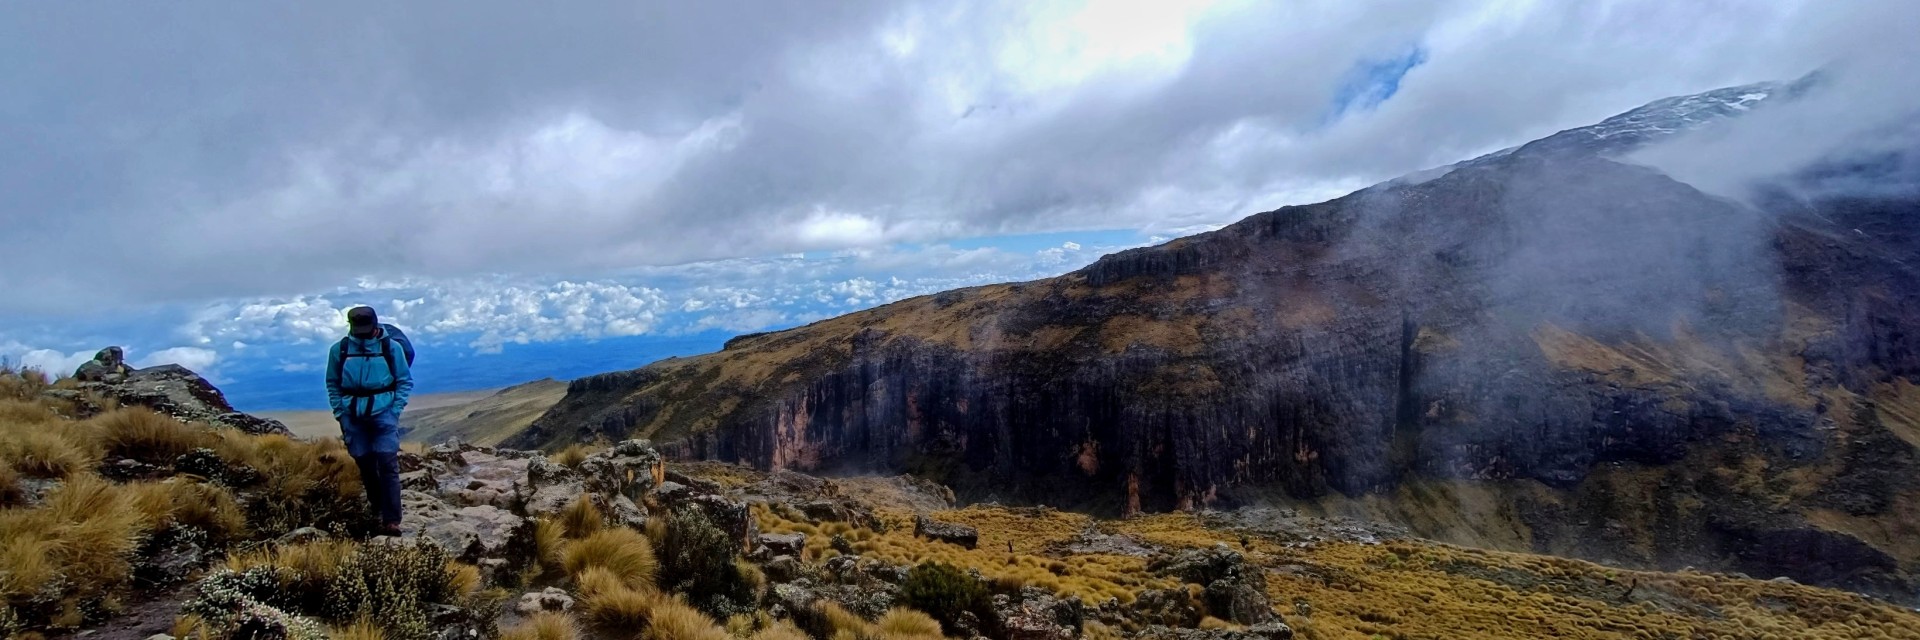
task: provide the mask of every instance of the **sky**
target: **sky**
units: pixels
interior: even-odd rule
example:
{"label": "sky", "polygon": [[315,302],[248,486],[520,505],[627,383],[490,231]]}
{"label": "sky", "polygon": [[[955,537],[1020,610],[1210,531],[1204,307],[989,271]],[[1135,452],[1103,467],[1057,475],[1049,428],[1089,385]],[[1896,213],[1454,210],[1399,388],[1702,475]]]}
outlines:
{"label": "sky", "polygon": [[210,375],[248,409],[314,406],[324,346],[341,334],[345,307],[370,303],[421,343],[423,389],[452,390],[641,365],[653,358],[709,351],[735,333],[781,328],[952,287],[1057,276],[1113,251],[1216,228],[1255,212],[1313,201],[1594,122],[1659,98],[1862,63],[1897,81],[1908,60],[1886,61],[1920,30],[1920,3],[1901,1],[1284,1],[577,2],[553,7],[501,1],[390,3],[345,1],[326,3],[7,3],[0,6],[0,227],[10,256],[0,274],[0,358],[65,372],[106,344],[124,345],[136,364],[178,362]]}

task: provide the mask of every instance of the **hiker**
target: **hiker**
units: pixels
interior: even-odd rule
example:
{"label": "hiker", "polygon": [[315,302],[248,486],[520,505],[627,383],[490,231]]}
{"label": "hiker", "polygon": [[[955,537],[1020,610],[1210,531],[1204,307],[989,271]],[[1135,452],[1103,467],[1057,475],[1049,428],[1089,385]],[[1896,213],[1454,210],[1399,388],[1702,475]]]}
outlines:
{"label": "hiker", "polygon": [[330,404],[339,423],[348,453],[356,461],[371,508],[379,517],[381,535],[401,535],[400,488],[398,476],[399,420],[414,385],[410,369],[414,353],[410,342],[398,328],[380,323],[373,308],[360,306],[347,311],[349,334],[331,347],[325,381]]}

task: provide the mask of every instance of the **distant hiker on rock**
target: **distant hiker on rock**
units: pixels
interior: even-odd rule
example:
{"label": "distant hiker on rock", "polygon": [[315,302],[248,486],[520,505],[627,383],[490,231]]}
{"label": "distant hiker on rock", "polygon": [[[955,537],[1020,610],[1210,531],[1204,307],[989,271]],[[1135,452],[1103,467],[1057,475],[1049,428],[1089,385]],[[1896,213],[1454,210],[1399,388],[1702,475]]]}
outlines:
{"label": "distant hiker on rock", "polygon": [[399,536],[401,520],[397,454],[399,450],[399,420],[414,386],[410,368],[414,352],[409,340],[397,327],[380,323],[373,308],[362,306],[347,311],[349,333],[330,349],[325,382],[332,411],[339,422],[347,450],[357,463],[370,505],[380,519],[382,534]]}

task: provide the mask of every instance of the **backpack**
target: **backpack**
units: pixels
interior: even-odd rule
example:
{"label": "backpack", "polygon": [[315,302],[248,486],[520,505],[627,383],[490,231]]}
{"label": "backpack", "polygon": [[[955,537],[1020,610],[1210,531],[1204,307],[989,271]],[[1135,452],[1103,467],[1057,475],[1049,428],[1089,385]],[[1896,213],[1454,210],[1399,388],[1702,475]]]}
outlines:
{"label": "backpack", "polygon": [[[394,347],[397,342],[410,368],[415,358],[415,351],[406,335],[397,328],[387,324],[381,324],[382,336],[379,341],[380,347],[378,352],[370,351],[355,353],[350,350],[349,346],[352,342],[351,337],[343,337],[337,347],[340,353],[339,361],[335,366],[334,377],[342,382],[341,392],[350,398],[348,411],[349,415],[354,414],[358,398],[369,398],[369,408],[372,403],[371,398],[380,394],[393,392],[396,388],[397,370],[394,363]],[[375,389],[348,389],[345,385],[344,367],[348,358],[376,358],[384,358],[389,374],[389,382],[386,386]]]}

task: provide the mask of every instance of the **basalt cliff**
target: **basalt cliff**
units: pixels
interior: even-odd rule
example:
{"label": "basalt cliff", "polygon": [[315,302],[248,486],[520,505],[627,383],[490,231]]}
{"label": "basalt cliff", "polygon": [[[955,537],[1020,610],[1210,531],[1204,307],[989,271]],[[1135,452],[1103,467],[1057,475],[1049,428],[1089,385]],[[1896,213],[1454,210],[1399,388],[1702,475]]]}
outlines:
{"label": "basalt cliff", "polygon": [[[785,331],[738,337],[719,352],[575,380],[561,402],[505,446],[552,447],[593,439],[653,438],[670,456],[812,472],[908,471],[944,480],[964,498],[1035,502],[1117,514],[1269,504],[1395,521],[1437,539],[1658,567],[1710,567],[1912,597],[1920,546],[1920,253],[1920,198],[1797,189],[1743,203],[1709,195],[1618,155],[1658,135],[1744,110],[1782,88],[1766,84],[1674,99],[1514,149],[1315,204],[1260,213],[1217,231],[1114,254],[1056,279],[971,288],[915,298]],[[1830,167],[1797,180],[1865,170],[1904,171],[1914,164],[1898,158],[1868,167]]]}

